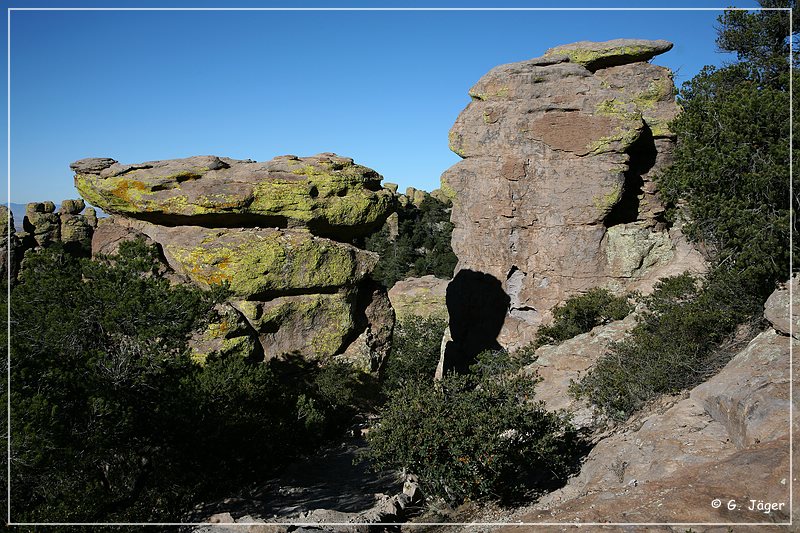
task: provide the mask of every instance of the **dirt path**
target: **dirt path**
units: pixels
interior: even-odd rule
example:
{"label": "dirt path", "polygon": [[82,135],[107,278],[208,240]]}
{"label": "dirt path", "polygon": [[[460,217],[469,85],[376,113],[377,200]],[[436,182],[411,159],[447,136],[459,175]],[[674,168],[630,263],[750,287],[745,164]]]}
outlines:
{"label": "dirt path", "polygon": [[289,465],[280,477],[269,480],[250,492],[246,497],[228,498],[223,501],[204,505],[195,511],[193,521],[203,521],[217,513],[229,513],[235,518],[247,515],[264,519],[281,518],[291,518],[315,509],[326,509],[349,513],[362,512],[374,506],[380,494],[392,495],[402,491],[403,483],[394,472],[375,473],[371,471],[367,462],[357,462],[359,452],[365,449],[365,441],[360,438],[351,438],[337,445],[323,449],[309,458]]}

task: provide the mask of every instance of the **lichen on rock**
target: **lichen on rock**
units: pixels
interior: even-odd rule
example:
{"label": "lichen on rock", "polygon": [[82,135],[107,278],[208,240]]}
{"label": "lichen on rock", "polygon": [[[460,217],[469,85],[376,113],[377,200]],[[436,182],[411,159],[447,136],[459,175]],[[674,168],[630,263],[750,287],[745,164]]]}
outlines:
{"label": "lichen on rock", "polygon": [[282,156],[263,163],[210,156],[202,156],[129,165],[122,165],[111,159],[84,159],[71,164],[75,173],[75,186],[87,200],[108,212],[160,224],[200,224],[214,226],[249,226],[306,227],[318,234],[347,240],[367,233],[380,226],[393,209],[393,195],[380,187],[381,176],[374,171],[330,152],[308,157]]}
{"label": "lichen on rock", "polygon": [[[225,285],[231,296],[221,317],[192,338],[192,357],[201,364],[212,354],[265,359],[291,354],[313,359],[324,359],[343,354],[354,339],[363,337],[367,360],[381,362],[388,350],[387,319],[369,320],[360,307],[365,280],[378,261],[377,255],[350,244],[352,240],[380,226],[394,208],[395,195],[380,185],[381,175],[346,158],[326,153],[309,157],[281,156],[264,163],[205,156],[124,166],[109,158],[89,158],[73,163],[76,186],[86,199],[114,214],[95,233],[92,244],[94,253],[113,253],[122,241],[140,237],[158,246],[166,264],[164,273],[172,282],[193,283],[204,289]],[[388,331],[390,336],[395,317],[392,312]],[[379,364],[369,365],[367,370],[376,370]]]}

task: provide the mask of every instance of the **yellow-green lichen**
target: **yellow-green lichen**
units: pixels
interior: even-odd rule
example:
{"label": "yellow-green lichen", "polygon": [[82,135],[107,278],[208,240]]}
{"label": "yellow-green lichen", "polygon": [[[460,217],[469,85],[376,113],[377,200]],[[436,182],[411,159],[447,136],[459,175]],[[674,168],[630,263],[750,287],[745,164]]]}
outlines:
{"label": "yellow-green lichen", "polygon": [[351,284],[374,265],[373,255],[327,239],[313,238],[308,232],[296,231],[246,235],[237,234],[227,242],[223,239],[200,246],[186,246],[167,244],[166,249],[193,281],[205,287],[226,282],[230,284],[230,289],[234,294],[247,297],[252,295],[298,289],[338,287]]}
{"label": "yellow-green lichen", "polygon": [[612,207],[618,203],[621,197],[623,190],[622,184],[613,187],[608,193],[593,197],[592,202],[595,208],[599,211],[601,215],[610,211]]}
{"label": "yellow-green lichen", "polygon": [[632,102],[640,112],[642,112],[653,107],[658,101],[664,101],[673,95],[673,84],[671,80],[667,79],[660,79],[652,81],[647,89],[633,97]]}
{"label": "yellow-green lichen", "polygon": [[466,157],[466,153],[463,147],[463,139],[461,135],[451,130],[448,135],[449,149],[464,159]]}
{"label": "yellow-green lichen", "polygon": [[510,90],[508,86],[503,86],[494,91],[490,90],[486,92],[479,92],[471,90],[468,93],[470,97],[476,100],[485,101],[493,99],[504,99],[508,97]]}
{"label": "yellow-green lichen", "polygon": [[[332,294],[316,294],[284,297],[259,305],[258,318],[247,316],[257,330],[264,332],[276,332],[271,334],[278,346],[285,346],[286,342],[303,341],[304,347],[302,351],[305,355],[317,358],[328,357],[338,352],[353,326],[350,301],[347,294],[340,293]],[[267,356],[280,355],[272,353]]]}
{"label": "yellow-green lichen", "polygon": [[579,64],[587,68],[591,68],[607,61],[612,58],[645,58],[652,55],[652,50],[650,47],[637,45],[613,47],[602,49],[587,49],[575,48],[571,49],[559,48],[552,50],[549,55],[565,55],[569,57],[570,62]]}
{"label": "yellow-green lichen", "polygon": [[456,198],[457,194],[456,192],[445,179],[443,175],[440,179],[440,189],[447,199],[448,198],[451,202],[454,202]]}
{"label": "yellow-green lichen", "polygon": [[617,151],[623,151],[640,137],[642,124],[642,116],[632,103],[625,102],[616,98],[603,100],[595,107],[595,114],[599,116],[606,116],[616,119],[617,123],[610,135],[601,137],[590,144],[587,152],[594,154]]}
{"label": "yellow-green lichen", "polygon": [[641,114],[636,107],[629,103],[623,101],[617,98],[607,99],[602,101],[596,106],[595,111],[596,115],[613,117],[623,121],[635,121],[641,119]]}

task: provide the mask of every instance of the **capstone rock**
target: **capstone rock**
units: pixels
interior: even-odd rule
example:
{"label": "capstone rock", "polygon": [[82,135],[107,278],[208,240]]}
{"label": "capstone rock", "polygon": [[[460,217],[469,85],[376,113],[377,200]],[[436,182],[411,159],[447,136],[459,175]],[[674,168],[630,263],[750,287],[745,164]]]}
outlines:
{"label": "capstone rock", "polygon": [[123,165],[108,159],[83,160],[73,163],[76,189],[91,203],[110,213],[166,225],[201,225],[215,227],[252,227],[307,228],[316,234],[346,240],[365,235],[378,228],[392,211],[394,198],[391,192],[380,187],[381,176],[373,170],[354,163],[352,159],[328,153],[307,157],[283,156],[264,162],[205,156]]}

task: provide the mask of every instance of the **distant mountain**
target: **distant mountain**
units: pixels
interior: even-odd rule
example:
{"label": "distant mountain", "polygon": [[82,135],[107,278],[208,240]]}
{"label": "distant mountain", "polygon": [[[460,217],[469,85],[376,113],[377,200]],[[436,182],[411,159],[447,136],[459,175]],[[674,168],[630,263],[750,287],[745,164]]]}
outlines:
{"label": "distant mountain", "polygon": [[[19,203],[12,203],[9,204],[14,220],[15,231],[23,231],[23,219],[25,215],[27,204]],[[87,207],[94,207],[97,212],[98,219],[109,216],[99,208],[87,204]],[[56,202],[56,210],[60,209],[60,202]]]}

